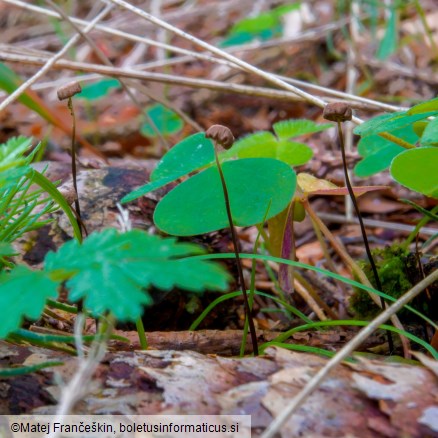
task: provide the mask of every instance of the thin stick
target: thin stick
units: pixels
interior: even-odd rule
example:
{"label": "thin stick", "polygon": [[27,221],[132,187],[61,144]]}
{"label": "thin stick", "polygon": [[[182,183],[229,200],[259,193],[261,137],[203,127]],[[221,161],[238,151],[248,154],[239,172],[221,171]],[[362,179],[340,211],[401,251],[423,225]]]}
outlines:
{"label": "thin stick", "polygon": [[273,438],[275,434],[279,432],[281,428],[287,420],[318,387],[332,369],[336,366],[354,351],[359,346],[376,330],[392,316],[430,285],[438,280],[438,270],[436,270],[427,277],[421,281],[380,314],[365,327],[332,358],[327,363],[307,384],[294,398],[291,402],[275,419],[264,432],[261,438]]}
{"label": "thin stick", "polygon": [[348,172],[346,156],[345,151],[344,138],[341,123],[337,121],[337,126],[339,135],[341,150],[343,167],[346,185],[356,213],[364,242],[366,253],[370,263],[373,273],[376,284],[378,290],[382,290],[382,287],[378,273],[370,248],[365,228],[358,204],[350,181]]}
{"label": "thin stick", "polygon": [[[375,227],[393,230],[408,233],[414,232],[416,230],[416,226],[414,226],[398,223],[390,223],[383,221],[366,218],[362,220],[367,227]],[[317,215],[322,219],[336,223],[358,223],[358,221],[355,217],[350,220],[347,220],[344,215],[340,215],[336,214],[321,212],[316,212]],[[420,234],[431,236],[436,234],[437,232],[436,228],[423,227],[420,225],[418,232]]]}
{"label": "thin stick", "polygon": [[[346,99],[354,109],[369,111],[381,110],[386,111],[405,111],[410,108],[406,107],[391,105],[360,96],[357,96],[340,91],[324,87],[303,81],[286,77],[281,75],[275,75],[283,80],[300,86],[306,89],[318,91],[325,94],[324,99],[329,102],[333,101],[336,97]],[[164,62],[150,62],[136,65],[130,68],[140,71],[173,64],[176,58],[172,58]],[[44,82],[33,85],[30,89],[37,90],[41,90],[55,87],[65,80],[54,81]],[[91,73],[81,76],[77,76],[76,80],[82,82],[100,79],[101,75],[97,73]],[[170,105],[165,99],[159,100],[159,97],[148,92],[152,99],[168,107]],[[31,56],[37,56],[44,57],[46,53],[39,51],[27,52]],[[291,93],[286,93],[284,99],[289,94],[294,101],[303,101],[305,100]],[[9,51],[16,48],[14,47],[0,44],[0,48]],[[13,52],[19,55],[26,55],[26,51],[21,49],[20,52]],[[180,111],[177,107],[172,108],[175,112]],[[187,117],[184,113],[179,114],[182,118]],[[142,91],[140,86],[137,83],[136,88]],[[267,88],[258,87],[262,90]],[[10,59],[13,62],[18,60]],[[188,124],[192,123],[186,120]],[[25,63],[29,61],[22,61]],[[198,130],[203,130],[197,128],[194,126]]]}
{"label": "thin stick", "polygon": [[[68,383],[63,385],[58,406],[57,411],[52,423],[57,422],[63,423],[63,416],[70,414],[75,405],[86,393],[94,373],[105,354],[107,346],[107,342],[112,331],[114,323],[113,319],[109,316],[108,321],[102,323],[99,329],[99,335],[93,343],[87,357],[81,352],[82,344],[82,328],[85,320],[83,314],[80,314],[76,320],[75,325],[75,336],[80,358],[78,360],[78,368]],[[58,432],[52,432],[48,437],[53,438],[59,436]]]}
{"label": "thin stick", "polygon": [[[67,42],[63,48],[48,60],[45,63],[41,69],[30,78],[22,84],[12,93],[0,104],[0,112],[4,110],[9,104],[13,102],[50,69],[80,38],[80,35],[76,34]],[[88,33],[112,8],[112,5],[107,5],[89,24],[84,30],[84,33]]]}
{"label": "thin stick", "polygon": [[327,320],[326,314],[325,316],[324,311],[319,305],[315,299],[312,295],[298,280],[299,279],[294,278],[293,280],[294,284],[294,288],[295,292],[299,294],[304,300],[310,308],[322,322]]}
{"label": "thin stick", "polygon": [[[282,100],[290,102],[301,102],[303,99],[291,92],[271,88],[242,85],[234,83],[226,83],[212,80],[188,78],[166,74],[141,71],[134,69],[127,69],[87,63],[63,60],[59,60],[52,67],[56,69],[66,69],[74,71],[79,71],[95,73],[106,76],[118,78],[123,77],[167,84],[185,86],[193,88],[200,88],[229,93],[234,93],[251,96]],[[43,65],[47,60],[47,56],[40,56],[24,55],[12,53],[0,52],[0,61],[17,62],[22,64]],[[355,104],[352,102],[348,103],[354,108]],[[82,80],[79,76],[76,80]],[[387,133],[381,133],[382,136]]]}
{"label": "thin stick", "polygon": [[[185,56],[175,57],[161,62],[151,62],[142,67],[147,68],[163,67],[184,62],[190,62],[194,59],[199,59],[218,64],[222,64],[235,68],[236,65],[225,60],[216,58],[204,52],[200,53],[181,48],[171,45],[163,44],[147,38],[122,31],[103,25],[97,24],[96,29],[105,33],[141,43],[164,48],[172,52],[184,54]],[[283,44],[299,44],[305,41],[312,41],[316,38],[323,37],[330,31],[337,30],[352,20],[348,17],[332,23],[315,28],[300,35],[296,35],[292,37],[286,37],[276,38],[268,41],[245,44],[226,48],[224,51],[232,53],[236,51],[243,52],[250,50],[260,50],[273,46],[277,47]],[[309,89],[323,92],[330,96],[341,98],[362,103],[369,106],[386,111],[404,111],[409,108],[389,104],[358,96],[299,80],[279,75],[274,75],[286,82]],[[2,0],[5,2],[18,7],[56,18],[62,18],[59,14],[48,9],[33,5],[17,0]],[[73,17],[68,17],[70,21],[82,26],[86,26],[88,22],[84,20]],[[82,80],[80,77],[76,80]]]}
{"label": "thin stick", "polygon": [[[180,48],[176,46],[162,43],[148,38],[123,31],[104,25],[97,25],[96,29],[104,33],[120,37],[132,41],[165,49],[171,52],[183,54],[183,57],[176,57],[161,64],[161,66],[184,62],[193,61],[193,59],[198,59],[230,66],[236,68],[235,64],[225,60],[216,58],[205,52],[201,53],[185,49]],[[223,50],[227,52],[257,50],[269,47],[293,43],[298,44],[305,41],[312,41],[316,38],[323,37],[330,31],[337,30],[349,22],[350,18],[346,17],[336,22],[327,24],[291,37],[282,37],[263,42],[251,43],[229,47]],[[17,0],[2,0],[12,5],[38,13],[60,19],[60,14],[44,8]],[[68,18],[73,22],[81,26],[88,26],[88,21],[73,17]]]}
{"label": "thin stick", "polygon": [[130,4],[123,0],[109,0],[111,3],[116,4],[140,16],[150,22],[160,27],[168,30],[177,35],[214,54],[233,63],[246,71],[253,73],[282,88],[292,92],[309,102],[319,107],[324,108],[327,103],[323,100],[305,92],[300,89],[289,84],[284,81],[279,79],[272,74],[264,71],[216,47],[197,38],[190,34],[185,32],[174,26]]}
{"label": "thin stick", "polygon": [[[328,268],[333,272],[339,272],[336,268],[335,264],[330,254],[328,247],[320,229],[313,219],[311,217],[311,223],[318,241],[319,241],[324,257],[327,263]],[[341,290],[345,297],[347,295],[347,290],[345,284],[342,282],[335,282]]]}
{"label": "thin stick", "polygon": [[[206,59],[208,55],[199,54],[189,50],[179,48],[171,45],[160,43],[152,39],[140,36],[115,29],[105,25],[96,25],[95,29],[105,33],[113,35],[133,41],[170,50],[174,52],[183,54],[192,58]],[[17,0],[2,0],[6,3],[41,14],[55,18],[62,19],[62,17],[60,13],[44,8]],[[89,21],[73,17],[69,17],[70,21],[81,26],[85,27],[89,25]]]}
{"label": "thin stick", "polygon": [[[291,92],[263,87],[258,87],[241,85],[234,83],[225,83],[212,80],[187,78],[178,76],[160,73],[145,72],[132,69],[127,69],[87,63],[63,60],[59,60],[53,64],[53,68],[96,73],[106,76],[115,77],[124,77],[146,81],[185,86],[199,89],[203,88],[218,91],[226,91],[229,93],[238,93],[253,96],[273,98],[291,101],[302,101],[302,99]],[[0,61],[17,62],[24,64],[44,65],[47,60],[46,56],[39,56],[23,55],[0,52]]]}

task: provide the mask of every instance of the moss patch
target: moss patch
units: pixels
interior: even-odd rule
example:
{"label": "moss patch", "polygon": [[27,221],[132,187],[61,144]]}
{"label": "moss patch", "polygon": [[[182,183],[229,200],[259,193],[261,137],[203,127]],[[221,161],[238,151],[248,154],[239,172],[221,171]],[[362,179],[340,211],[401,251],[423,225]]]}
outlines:
{"label": "moss patch", "polygon": [[[377,249],[372,251],[373,256],[379,275],[382,286],[382,291],[395,298],[398,298],[411,288],[413,284],[410,279],[410,272],[416,268],[415,263],[415,258],[409,257],[409,253],[397,245],[381,249]],[[351,308],[358,317],[371,318],[379,313],[379,309],[370,298],[367,292],[357,289],[350,299],[350,304]],[[360,265],[374,287],[376,286],[371,266],[367,261],[362,261]],[[403,316],[403,310],[399,313]]]}

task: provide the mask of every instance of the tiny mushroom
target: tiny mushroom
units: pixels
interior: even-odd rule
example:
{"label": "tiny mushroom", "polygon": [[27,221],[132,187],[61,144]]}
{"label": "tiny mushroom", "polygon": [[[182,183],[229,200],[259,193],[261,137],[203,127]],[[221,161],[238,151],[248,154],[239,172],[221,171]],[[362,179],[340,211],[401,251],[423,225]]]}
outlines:
{"label": "tiny mushroom", "polygon": [[234,136],[229,128],[222,125],[212,125],[206,132],[206,137],[214,140],[217,144],[221,145],[225,149],[229,149],[233,145],[234,141]]}
{"label": "tiny mushroom", "polygon": [[70,98],[79,93],[83,90],[82,89],[78,81],[74,81],[69,83],[58,88],[57,93],[58,99],[61,101]]}
{"label": "tiny mushroom", "polygon": [[333,102],[335,103],[330,103],[325,106],[323,113],[323,117],[327,120],[340,123],[341,122],[348,121],[352,119],[352,110],[348,103],[342,102]]}

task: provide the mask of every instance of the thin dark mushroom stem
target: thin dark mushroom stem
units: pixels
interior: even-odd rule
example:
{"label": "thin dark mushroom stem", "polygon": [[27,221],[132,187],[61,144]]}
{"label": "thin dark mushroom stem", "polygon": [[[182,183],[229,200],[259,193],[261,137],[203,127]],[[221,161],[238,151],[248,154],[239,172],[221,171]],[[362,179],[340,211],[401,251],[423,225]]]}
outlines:
{"label": "thin dark mushroom stem", "polygon": [[[347,188],[358,219],[364,243],[366,254],[372,270],[376,286],[379,291],[382,291],[382,286],[376,265],[372,254],[370,248],[364,224],[353,188],[351,184],[348,172],[345,150],[344,138],[341,121],[337,121],[337,125],[341,149],[343,169]],[[387,331],[388,347],[390,352],[394,351],[394,345],[391,332]],[[382,297],[379,298],[383,309],[387,308],[386,303]]]}
{"label": "thin dark mushroom stem", "polygon": [[225,206],[232,238],[239,280],[240,285],[244,302],[245,315],[247,319],[250,332],[254,356],[258,356],[259,352],[257,340],[257,336],[253,319],[251,313],[251,308],[248,297],[240,255],[240,247],[232,216],[228,191],[224,175],[222,169],[217,150],[218,145],[220,145],[226,149],[230,148],[235,140],[229,128],[221,125],[212,125],[206,132],[206,137],[212,139],[214,143],[214,149],[215,159],[220,178],[225,201]]}
{"label": "thin dark mushroom stem", "polygon": [[238,272],[239,280],[244,301],[245,314],[247,315],[250,332],[254,356],[259,356],[257,336],[253,319],[251,313],[243,271],[241,260],[239,255],[240,247],[232,217],[228,192],[224,176],[222,171],[217,152],[215,147],[215,158],[222,184],[225,201],[226,209],[232,237],[236,260],[236,264]]}

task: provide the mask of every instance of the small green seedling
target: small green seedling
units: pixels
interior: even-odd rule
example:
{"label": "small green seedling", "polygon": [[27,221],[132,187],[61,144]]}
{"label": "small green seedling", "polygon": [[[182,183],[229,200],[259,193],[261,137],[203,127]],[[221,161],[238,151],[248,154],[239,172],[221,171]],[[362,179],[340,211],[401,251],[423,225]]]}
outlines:
{"label": "small green seedling", "polygon": [[431,197],[438,197],[438,174],[436,170],[438,159],[438,97],[429,101],[416,105],[408,111],[378,116],[357,127],[354,132],[362,137],[358,145],[358,150],[363,159],[355,166],[355,173],[359,176],[364,177],[369,176],[389,168],[392,176],[396,181],[410,189]]}

